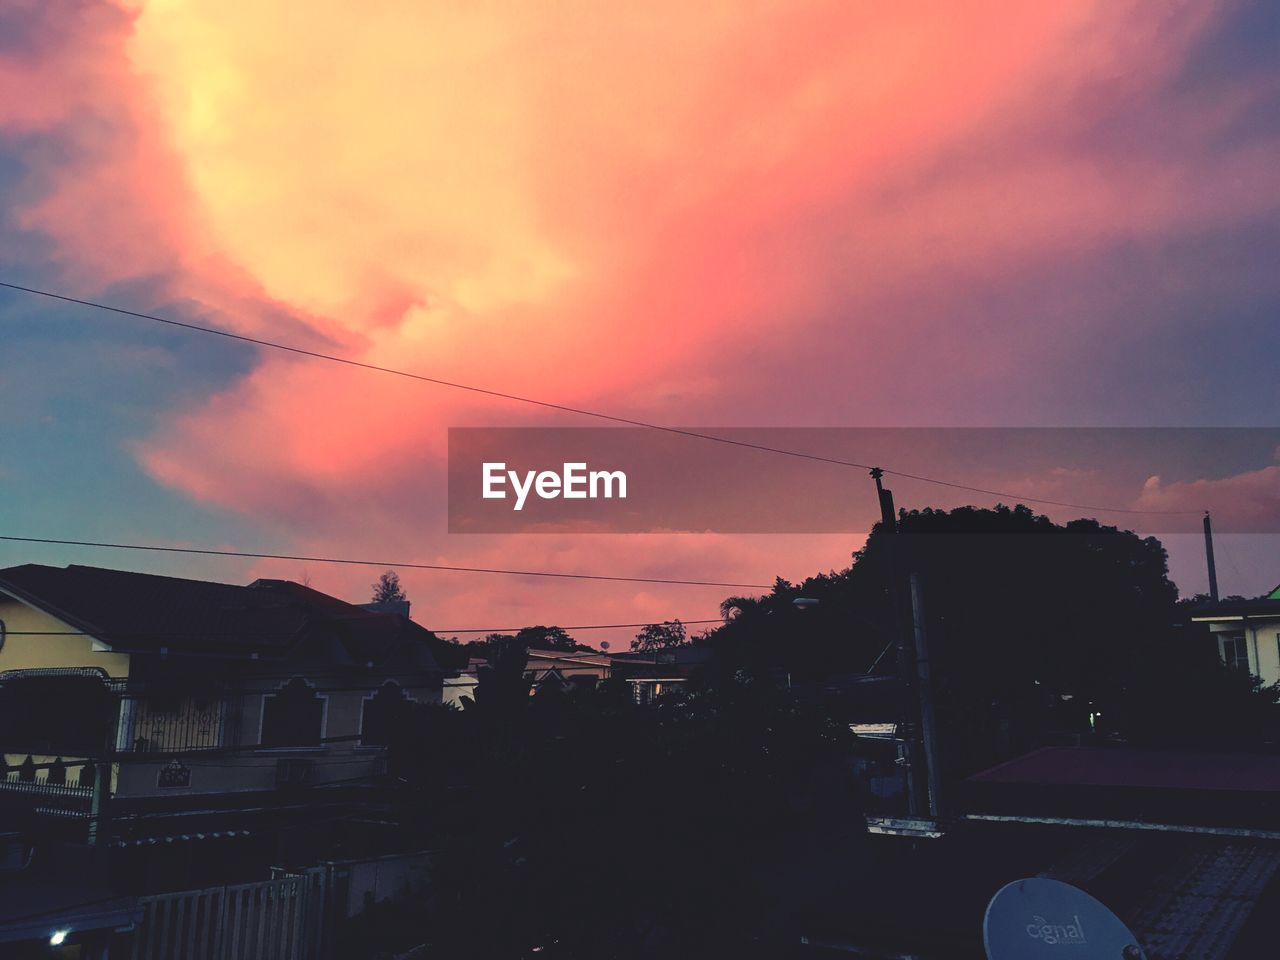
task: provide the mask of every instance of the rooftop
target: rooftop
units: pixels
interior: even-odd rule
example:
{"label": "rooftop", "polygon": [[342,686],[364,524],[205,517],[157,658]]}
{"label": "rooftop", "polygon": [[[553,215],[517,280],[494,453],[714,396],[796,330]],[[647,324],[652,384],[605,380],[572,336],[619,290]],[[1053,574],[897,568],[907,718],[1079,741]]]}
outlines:
{"label": "rooftop", "polygon": [[1247,616],[1280,617],[1280,585],[1263,597],[1248,599],[1239,597],[1203,603],[1193,609],[1192,620],[1203,621],[1219,619],[1233,619]]}
{"label": "rooftop", "polygon": [[57,619],[118,651],[136,653],[167,651],[197,654],[257,654],[265,659],[282,657],[305,637],[321,636],[336,642],[335,653],[353,663],[383,662],[410,647],[417,666],[435,668],[433,649],[441,644],[431,632],[402,616],[367,610],[292,581],[260,579],[246,586],[79,565],[61,567],[27,564],[0,570],[0,595],[6,594]]}

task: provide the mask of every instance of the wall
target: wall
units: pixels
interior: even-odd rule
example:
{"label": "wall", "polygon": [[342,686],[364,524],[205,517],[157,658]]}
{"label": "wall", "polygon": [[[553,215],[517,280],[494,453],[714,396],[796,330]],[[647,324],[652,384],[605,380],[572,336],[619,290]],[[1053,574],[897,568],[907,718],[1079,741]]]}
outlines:
{"label": "wall", "polygon": [[1280,682],[1280,618],[1262,619],[1255,620],[1210,622],[1210,628],[1214,641],[1221,656],[1221,637],[1242,634],[1246,637],[1251,671],[1262,680],[1264,686]]}
{"label": "wall", "polygon": [[[4,642],[0,650],[0,672],[17,669],[69,667],[100,667],[113,677],[128,677],[129,655],[93,650],[91,638],[81,635],[27,635],[27,631],[51,632],[56,633],[74,631],[74,627],[8,596],[0,593],[0,619],[6,628]],[[28,755],[8,753],[2,755],[7,764],[17,767]],[[33,755],[33,762],[46,765],[54,760],[55,756]],[[37,774],[37,780],[44,780],[48,772],[42,769]],[[78,782],[78,771],[73,771],[69,780],[73,783]],[[68,756],[61,759],[69,763],[79,759]],[[17,773],[10,771],[9,779],[17,780]]]}
{"label": "wall", "polygon": [[466,697],[474,698],[474,691],[478,682],[475,676],[464,674],[458,677],[445,678],[441,702],[447,705],[451,704],[458,708],[462,708],[461,698]]}
{"label": "wall", "polygon": [[287,682],[283,669],[277,666],[275,675],[247,678],[245,694],[239,698],[236,736],[232,740],[242,749],[195,752],[177,759],[189,773],[189,785],[160,787],[160,773],[170,761],[166,758],[126,759],[119,764],[117,795],[128,798],[173,797],[214,793],[244,793],[276,790],[280,760],[300,761],[310,767],[306,783],[311,785],[354,780],[380,774],[385,770],[386,748],[359,743],[365,699],[372,697],[386,680],[403,680],[404,696],[422,703],[440,703],[440,688],[420,686],[421,678],[370,676],[356,670],[354,676],[335,673],[332,668],[312,670],[310,678],[306,667],[299,665],[297,675],[307,680],[324,702],[322,738],[331,742],[305,747],[259,748],[264,699]]}
{"label": "wall", "polygon": [[6,638],[0,652],[0,670],[55,667],[102,667],[111,677],[128,677],[129,655],[91,650],[91,640],[84,636],[31,636],[14,634],[23,631],[73,631],[75,628],[45,613],[4,595],[0,595],[0,619],[6,626]]}

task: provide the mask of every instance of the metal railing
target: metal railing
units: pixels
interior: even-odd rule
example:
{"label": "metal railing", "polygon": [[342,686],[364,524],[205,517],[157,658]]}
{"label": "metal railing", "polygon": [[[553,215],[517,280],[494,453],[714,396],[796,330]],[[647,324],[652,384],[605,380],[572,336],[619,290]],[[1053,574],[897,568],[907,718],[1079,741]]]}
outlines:
{"label": "metal railing", "polygon": [[239,745],[240,698],[212,695],[160,695],[125,694],[120,696],[114,748],[117,753],[180,753],[222,749]]}
{"label": "metal railing", "polygon": [[[40,813],[53,816],[80,818],[88,816],[92,800],[93,791],[91,780],[83,779],[74,770],[76,764],[67,764],[67,782],[50,781],[42,777],[27,779],[27,774],[22,767],[9,768],[6,775],[0,775],[0,809],[12,806],[29,809],[33,808]],[[92,765],[81,763],[81,767],[87,771],[86,777],[93,777]]]}
{"label": "metal railing", "polygon": [[60,677],[42,676],[0,681],[0,753],[45,756],[99,757],[105,754],[174,753],[221,749],[238,746],[242,696],[226,691],[203,689],[192,690],[146,689],[125,680],[109,680],[82,676]]}

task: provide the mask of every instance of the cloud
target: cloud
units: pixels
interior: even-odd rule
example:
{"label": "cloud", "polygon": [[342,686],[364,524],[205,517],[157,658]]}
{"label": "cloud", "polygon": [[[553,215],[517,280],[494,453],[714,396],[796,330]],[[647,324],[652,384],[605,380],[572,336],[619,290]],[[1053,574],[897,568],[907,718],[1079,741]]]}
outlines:
{"label": "cloud", "polygon": [[[0,121],[30,173],[17,191],[18,223],[52,242],[65,282],[81,293],[146,279],[151,309],[176,308],[231,329],[496,390],[683,424],[764,416],[772,422],[941,422],[983,402],[1016,419],[1031,397],[1080,385],[1065,361],[1114,354],[1135,363],[1133,344],[1159,335],[1167,304],[1224,281],[1224,270],[1159,270],[1164,244],[1276,215],[1274,139],[1237,134],[1275,78],[1180,88],[1180,70],[1224,14],[1209,5],[1093,2],[890,5],[779,1],[751,5],[658,2],[610,9],[588,1],[519,8],[500,3],[376,5],[320,0],[308,5],[193,2],[51,4],[22,52],[0,56]],[[128,440],[156,481],[323,551],[377,546],[407,556],[442,543],[444,428],[460,424],[576,422],[535,409],[265,351],[252,371],[220,393],[171,411],[152,435]],[[1142,299],[1095,266],[1136,249],[1156,259]],[[582,562],[625,566],[633,540],[595,541]],[[479,588],[490,603],[531,603],[531,590]],[[543,537],[526,548],[504,540],[494,552],[550,549]],[[1272,290],[1275,276],[1253,271],[1250,290]],[[682,539],[670,543],[693,565],[702,555]],[[484,552],[451,540],[448,554]]]}
{"label": "cloud", "polygon": [[1151,476],[1144,485],[1137,504],[1143,509],[1210,511],[1215,530],[1242,533],[1280,533],[1280,450],[1277,450],[1277,464],[1218,478],[1206,478],[1180,482],[1164,482],[1160,476]]}
{"label": "cloud", "polygon": [[[841,300],[877,306],[921,285],[921,267],[986,271],[1029,244],[1041,255],[1138,203],[1163,212],[1166,194],[1139,188],[1146,171],[1112,183],[1088,157],[1042,157],[996,173],[971,161],[940,177],[936,160],[978,137],[1002,149],[998,134],[1043,85],[1062,101],[1088,67],[1107,62],[1124,21],[1086,3],[1045,6],[982,4],[959,17],[944,3],[929,15],[823,4],[763,4],[751,18],[718,7],[658,6],[622,15],[588,3],[521,15],[499,6],[421,5],[392,17],[329,2],[314,5],[302,30],[285,9],[222,3],[144,7],[126,49],[159,136],[177,156],[191,207],[216,250],[274,301],[304,315],[349,356],[572,405],[648,390],[652,381],[711,361],[724,342],[770,338]],[[180,418],[143,448],[146,463],[163,479],[229,506],[260,507],[259,486],[393,472],[410,447],[438,447],[444,425],[478,414],[522,421],[528,413],[268,357],[238,390]],[[1201,21],[1188,15],[1163,38],[1175,50]],[[1168,51],[1135,60],[1147,73],[1167,71]],[[831,209],[847,211],[856,233],[827,221]],[[1067,48],[1079,65],[1062,74]]]}

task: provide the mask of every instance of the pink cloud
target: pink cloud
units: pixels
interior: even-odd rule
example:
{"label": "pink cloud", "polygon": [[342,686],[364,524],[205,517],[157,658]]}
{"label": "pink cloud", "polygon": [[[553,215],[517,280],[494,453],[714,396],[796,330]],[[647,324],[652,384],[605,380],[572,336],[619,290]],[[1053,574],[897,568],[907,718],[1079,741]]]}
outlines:
{"label": "pink cloud", "polygon": [[[501,5],[414,4],[397,18],[335,0],[312,4],[302,25],[280,8],[222,2],[91,7],[39,58],[0,60],[4,128],[53,137],[64,156],[26,184],[20,222],[52,238],[73,289],[86,293],[123,279],[160,278],[157,297],[188,299],[229,329],[279,337],[363,360],[575,406],[601,407],[680,424],[717,416],[743,393],[780,422],[812,422],[823,413],[792,398],[810,383],[774,383],[759,375],[774,354],[814,353],[801,377],[832,393],[891,398],[898,422],[938,418],[952,407],[901,396],[904,368],[940,394],[977,392],[1027,375],[1026,355],[1048,356],[1110,333],[1093,291],[1044,307],[1050,323],[983,317],[1011,334],[994,346],[957,317],[956,291],[994,285],[1085,251],[1233,221],[1274,207],[1280,193],[1271,141],[1218,152],[1199,149],[1263,92],[1219,91],[1211,102],[1155,98],[1217,15],[1208,7],[1136,3],[936,3],[909,11],[824,2],[760,4],[754,18],[716,5],[650,4],[610,11],[590,2],[519,14]],[[176,410],[134,448],[150,475],[198,501],[241,512],[318,553],[379,552],[606,568],[697,567],[805,573],[800,556],[843,556],[849,549],[669,539],[650,550],[633,537],[554,547],[546,537],[478,543],[443,538],[442,456],[447,425],[557,421],[548,412],[267,352],[245,378],[189,409]],[[564,607],[604,620],[662,616],[668,592],[612,590],[571,605],[569,588],[421,578],[411,582],[428,597],[449,586],[449,620]],[[1148,122],[1175,140],[1145,143],[1096,131],[1091,122],[1111,99],[1149,102]],[[848,318],[836,340],[810,341],[815,316]],[[332,578],[354,591],[358,576]]]}
{"label": "pink cloud", "polygon": [[[1243,533],[1276,532],[1280,527],[1280,463],[1219,478],[1205,478],[1192,481],[1166,482],[1159,476],[1151,476],[1144,485],[1138,504],[1142,509],[1210,511],[1216,530]],[[1280,449],[1276,459],[1280,461]]]}

